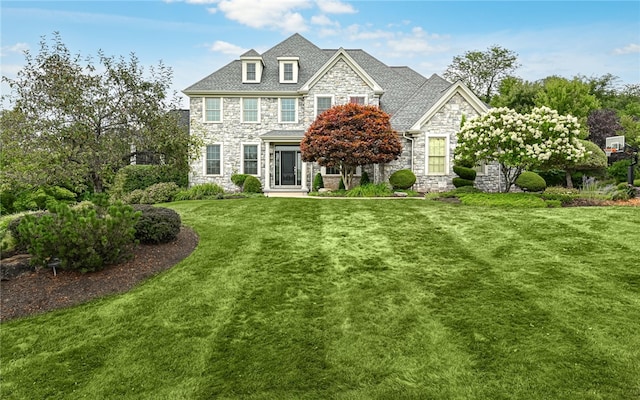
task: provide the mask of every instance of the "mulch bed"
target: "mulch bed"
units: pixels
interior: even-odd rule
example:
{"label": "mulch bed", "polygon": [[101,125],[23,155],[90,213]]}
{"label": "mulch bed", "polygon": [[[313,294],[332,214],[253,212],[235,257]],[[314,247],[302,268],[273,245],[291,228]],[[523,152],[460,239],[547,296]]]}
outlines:
{"label": "mulch bed", "polygon": [[0,322],[83,303],[95,298],[111,294],[126,292],[142,281],[162,271],[169,269],[194,251],[198,243],[198,236],[192,229],[183,226],[175,240],[169,243],[153,245],[137,245],[133,259],[116,265],[108,266],[102,271],[86,273],[58,270],[55,277],[51,268],[35,268],[29,266],[29,255],[19,254],[2,260],[0,267],[2,280],[0,282]]}

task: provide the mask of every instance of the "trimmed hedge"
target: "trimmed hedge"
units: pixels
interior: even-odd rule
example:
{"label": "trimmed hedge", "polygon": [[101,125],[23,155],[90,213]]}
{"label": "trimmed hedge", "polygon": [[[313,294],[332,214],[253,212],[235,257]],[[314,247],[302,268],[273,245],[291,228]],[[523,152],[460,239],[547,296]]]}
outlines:
{"label": "trimmed hedge", "polygon": [[167,243],[175,239],[180,231],[181,223],[180,215],[174,210],[162,207],[156,207],[149,205],[134,205],[134,210],[142,212],[135,226],[135,238],[142,243],[151,244]]}
{"label": "trimmed hedge", "polygon": [[466,179],[459,177],[453,177],[452,180],[453,185],[457,188],[468,186],[474,187],[474,181],[472,180]]}
{"label": "trimmed hedge", "polygon": [[541,176],[534,172],[530,171],[524,171],[518,177],[515,182],[516,186],[527,192],[539,192],[545,190],[546,186],[546,182]]}
{"label": "trimmed hedge", "polygon": [[243,192],[246,193],[262,193],[262,188],[260,180],[254,176],[250,175],[245,180],[243,186]]}
{"label": "trimmed hedge", "polygon": [[407,169],[403,169],[394,172],[389,178],[389,182],[393,189],[407,189],[411,188],[416,181],[416,176],[411,170]]}
{"label": "trimmed hedge", "polygon": [[473,181],[476,179],[477,173],[473,168],[470,168],[458,165],[454,165],[453,170],[459,177],[466,180]]}

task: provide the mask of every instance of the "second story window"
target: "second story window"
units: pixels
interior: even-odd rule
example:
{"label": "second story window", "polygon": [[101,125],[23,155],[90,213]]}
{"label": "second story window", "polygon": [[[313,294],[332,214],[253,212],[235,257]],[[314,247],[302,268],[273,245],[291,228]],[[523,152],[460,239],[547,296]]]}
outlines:
{"label": "second story window", "polygon": [[316,97],[316,101],[315,108],[316,106],[316,111],[315,116],[319,115],[333,106],[333,97],[331,96],[318,96]]}
{"label": "second story window", "polygon": [[299,66],[298,63],[299,60],[298,57],[278,57],[279,67],[279,83],[297,83],[298,79]]}
{"label": "second story window", "polygon": [[293,64],[291,63],[284,63],[283,65],[284,69],[283,74],[284,74],[283,79],[285,81],[293,81]]}
{"label": "second story window", "polygon": [[222,98],[205,98],[204,105],[205,110],[204,111],[204,122],[222,122]]}
{"label": "second story window", "polygon": [[297,122],[297,116],[296,107],[297,99],[293,98],[281,98],[280,101],[280,122]]}
{"label": "second story window", "polygon": [[354,104],[364,105],[365,103],[365,96],[350,96],[349,99],[349,103]]}
{"label": "second story window", "polygon": [[259,102],[259,98],[242,98],[242,122],[259,122],[259,107],[258,109]]}

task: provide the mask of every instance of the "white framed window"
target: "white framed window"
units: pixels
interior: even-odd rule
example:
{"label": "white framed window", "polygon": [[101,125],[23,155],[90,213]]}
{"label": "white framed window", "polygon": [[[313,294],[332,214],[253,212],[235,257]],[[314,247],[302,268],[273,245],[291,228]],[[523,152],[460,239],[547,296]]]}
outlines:
{"label": "white framed window", "polygon": [[298,57],[278,57],[279,65],[279,79],[280,83],[297,83],[298,79]]}
{"label": "white framed window", "polygon": [[330,108],[334,105],[334,95],[315,95],[314,108],[315,116],[319,115]]}
{"label": "white framed window", "polygon": [[444,175],[448,174],[448,163],[449,165],[448,155],[447,136],[427,136],[426,145],[426,170],[428,175]]}
{"label": "white framed window", "polygon": [[259,83],[261,80],[263,66],[262,62],[260,58],[250,58],[242,61],[242,83]]}
{"label": "white framed window", "polygon": [[296,123],[298,119],[297,116],[297,106],[298,100],[295,98],[279,98],[279,122],[284,123]]}
{"label": "white framed window", "polygon": [[260,168],[259,158],[260,152],[260,148],[259,144],[249,143],[242,143],[242,173],[252,175],[258,176]]}
{"label": "white framed window", "polygon": [[203,103],[204,111],[203,109],[204,122],[222,122],[222,98],[214,97],[205,97]]}
{"label": "white framed window", "polygon": [[367,96],[365,95],[349,95],[349,103],[352,104],[356,104],[363,105],[367,104]]}
{"label": "white framed window", "polygon": [[204,171],[203,171],[205,175],[222,175],[223,171],[222,160],[222,144],[216,143],[218,144],[210,144],[205,147],[204,158]]}
{"label": "white framed window", "polygon": [[242,110],[242,122],[257,123],[260,121],[260,116],[259,107],[260,103],[259,98],[241,98]]}

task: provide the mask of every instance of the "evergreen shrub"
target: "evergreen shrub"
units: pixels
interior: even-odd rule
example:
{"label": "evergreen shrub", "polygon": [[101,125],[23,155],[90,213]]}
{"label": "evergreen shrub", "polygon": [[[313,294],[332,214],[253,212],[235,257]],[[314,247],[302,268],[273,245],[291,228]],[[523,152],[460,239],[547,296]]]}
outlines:
{"label": "evergreen shrub", "polygon": [[346,186],[345,185],[342,177],[341,177],[339,182],[339,186],[338,189],[342,191],[346,190]]}
{"label": "evergreen shrub", "polygon": [[536,173],[531,171],[523,171],[518,177],[515,182],[516,185],[524,191],[531,192],[539,192],[545,190],[546,186],[546,183],[542,177]]}
{"label": "evergreen shrub", "polygon": [[44,265],[58,258],[61,269],[75,269],[83,272],[101,270],[107,265],[115,264],[132,256],[135,242],[135,225],[140,215],[129,206],[119,202],[109,206],[96,204],[92,207],[70,208],[67,204],[60,203],[53,206],[50,212],[37,217],[26,214],[18,226],[19,237],[27,243],[27,250],[31,256],[31,263],[35,265]]}
{"label": "evergreen shrub", "polygon": [[149,205],[135,205],[133,209],[142,213],[135,225],[135,238],[142,243],[151,244],[166,243],[175,239],[180,231],[181,223],[180,215],[175,211],[171,209],[162,207],[156,207]]}
{"label": "evergreen shrub", "polygon": [[363,171],[361,176],[360,179],[360,183],[359,181],[360,186],[363,186],[371,183],[367,172],[365,171]]}
{"label": "evergreen shrub", "polygon": [[260,180],[256,177],[251,175],[245,179],[243,186],[243,192],[246,193],[262,193],[262,188]]}
{"label": "evergreen shrub", "polygon": [[394,172],[389,178],[389,182],[393,189],[409,189],[416,181],[416,176],[411,170],[407,169],[403,169]]}
{"label": "evergreen shrub", "polygon": [[320,188],[324,188],[324,184],[322,175],[318,172],[315,176],[313,182],[312,190],[317,192]]}
{"label": "evergreen shrub", "polygon": [[473,187],[474,185],[474,180],[465,179],[460,177],[456,177],[452,178],[452,180],[453,185],[457,188],[459,188],[467,186]]}
{"label": "evergreen shrub", "polygon": [[477,171],[472,168],[462,166],[458,165],[454,165],[453,170],[460,178],[467,180],[473,181],[475,180],[477,175]]}
{"label": "evergreen shrub", "polygon": [[245,174],[233,173],[231,176],[231,181],[237,186],[242,189],[244,185],[246,178],[251,175]]}
{"label": "evergreen shrub", "polygon": [[180,187],[186,187],[188,184],[188,174],[170,165],[129,165],[120,169],[116,174],[112,185],[109,192],[112,197],[119,199],[137,189],[143,190],[157,183],[173,182]]}

